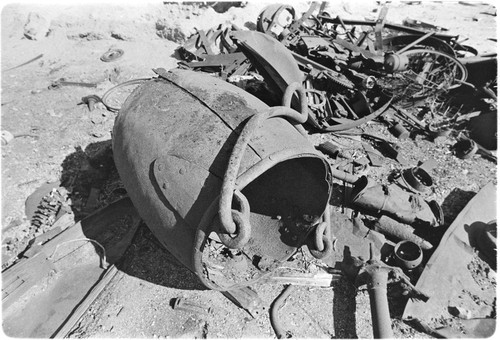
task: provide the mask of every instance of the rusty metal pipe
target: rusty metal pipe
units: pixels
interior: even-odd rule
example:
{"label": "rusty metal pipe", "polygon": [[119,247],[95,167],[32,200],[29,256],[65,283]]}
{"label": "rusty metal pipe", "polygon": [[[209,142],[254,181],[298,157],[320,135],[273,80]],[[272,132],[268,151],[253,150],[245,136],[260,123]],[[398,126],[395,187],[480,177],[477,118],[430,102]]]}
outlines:
{"label": "rusty metal pipe", "polygon": [[425,250],[429,250],[433,248],[433,245],[419,236],[414,234],[414,228],[409,225],[397,222],[389,217],[385,216],[381,216],[375,223],[375,230],[376,230],[387,236],[394,237],[400,240],[405,240],[413,242]]}
{"label": "rusty metal pipe", "polygon": [[391,326],[391,321],[387,296],[387,288],[388,274],[387,269],[376,264],[374,264],[367,268],[367,270],[370,274],[370,278],[368,283],[372,321],[373,332],[374,338],[393,338],[393,332]]}
{"label": "rusty metal pipe", "polygon": [[272,327],[275,332],[278,339],[286,338],[286,333],[283,329],[282,325],[278,316],[278,311],[283,305],[287,297],[291,294],[294,289],[294,285],[288,285],[273,302],[270,309],[270,320]]}
{"label": "rusty metal pipe", "polygon": [[442,210],[435,201],[427,202],[418,195],[408,193],[401,188],[394,184],[387,186],[376,184],[365,176],[361,176],[358,181],[354,186],[351,203],[357,208],[368,213],[376,215],[386,215],[400,222],[408,224],[416,227],[425,225],[435,227],[441,225],[443,221]]}
{"label": "rusty metal pipe", "polygon": [[[386,22],[384,25],[384,27],[389,29],[401,31],[406,33],[417,34],[422,34],[422,35],[426,33],[426,31],[405,26]],[[370,21],[364,20],[359,20],[343,19],[344,24],[347,25],[376,26],[377,21],[369,20]],[[323,22],[336,24],[340,24],[340,22],[337,18],[333,18],[326,16],[322,15],[318,15],[317,18]],[[435,37],[442,40],[449,41],[457,37],[458,36],[452,35],[439,33],[435,33]]]}
{"label": "rusty metal pipe", "polygon": [[351,184],[353,184],[359,179],[357,176],[350,174],[346,172],[335,169],[332,169],[331,172],[333,177]]}
{"label": "rusty metal pipe", "polygon": [[436,32],[431,31],[417,39],[400,50],[397,51],[396,54],[400,54],[410,49],[422,41],[426,39],[435,33]]}

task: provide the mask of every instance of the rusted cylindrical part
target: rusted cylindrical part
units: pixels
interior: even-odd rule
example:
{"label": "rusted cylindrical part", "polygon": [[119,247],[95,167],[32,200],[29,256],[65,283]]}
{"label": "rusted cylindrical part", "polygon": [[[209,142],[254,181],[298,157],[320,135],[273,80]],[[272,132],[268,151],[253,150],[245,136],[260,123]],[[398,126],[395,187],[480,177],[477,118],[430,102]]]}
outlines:
{"label": "rusted cylindrical part", "polygon": [[473,140],[469,139],[463,139],[459,141],[454,145],[454,147],[455,153],[458,158],[465,159],[469,159],[473,157],[474,155],[478,151],[478,147],[477,145]]}
{"label": "rusted cylindrical part", "polygon": [[407,240],[399,242],[394,249],[394,253],[395,259],[399,266],[407,270],[411,270],[420,265],[422,261],[423,257],[423,253],[421,247],[415,243],[411,241],[405,241]]}
{"label": "rusted cylindrical part", "polygon": [[326,154],[332,157],[332,158],[336,158],[341,154],[341,150],[335,145],[330,141],[327,141],[317,146],[317,149]]}
{"label": "rusted cylindrical part", "polygon": [[437,202],[433,201],[429,203],[419,196],[414,194],[412,195],[395,185],[384,186],[375,183],[363,175],[354,185],[354,189],[352,195],[352,202],[353,206],[367,213],[377,215],[386,215],[398,221],[415,226],[426,226],[437,227],[443,222],[442,217],[442,211]]}
{"label": "rusted cylindrical part", "polygon": [[277,338],[281,339],[286,337],[286,332],[283,328],[282,324],[279,318],[278,313],[279,310],[283,305],[287,297],[291,294],[294,289],[294,285],[288,285],[273,302],[270,309],[270,321]]}
{"label": "rusted cylindrical part", "polygon": [[400,140],[405,140],[409,138],[410,134],[408,130],[399,122],[395,123],[397,124],[392,125],[389,129],[390,132],[396,137]]}
{"label": "rusted cylindrical part", "polygon": [[386,269],[380,268],[373,268],[369,270],[370,274],[369,289],[370,302],[373,332],[374,338],[393,338],[393,333],[391,325],[391,321],[387,296],[387,288],[388,274]]}
{"label": "rusted cylindrical part", "polygon": [[[220,270],[207,265],[214,250],[206,245],[212,231],[219,231],[218,204],[221,196],[222,180],[228,168],[231,153],[245,123],[260,113],[270,111],[269,106],[241,89],[224,81],[192,71],[180,70],[165,71],[157,70],[160,78],[147,81],[136,88],[123,105],[115,122],[113,133],[113,155],[118,172],[137,209],[158,240],[181,262],[197,274],[205,285],[212,289],[227,290],[250,284],[290,257],[303,243],[312,225],[288,232],[287,239],[283,242],[283,228],[304,216],[321,217],[330,198],[330,168],[324,158],[286,119],[278,118],[267,119],[248,142],[238,167],[233,189],[229,217],[234,219],[233,210],[243,213],[250,209],[248,220],[252,231],[244,253],[261,259],[258,266],[249,261],[248,267],[227,266]],[[274,108],[278,110],[300,114],[288,108]],[[291,216],[288,220],[277,216]],[[235,260],[228,258],[230,265]],[[243,196],[238,200],[239,191]],[[292,235],[297,241],[292,243]]]}
{"label": "rusted cylindrical part", "polygon": [[418,167],[415,167],[404,170],[401,175],[401,179],[407,186],[411,191],[416,192],[420,192],[424,193],[429,191],[429,190],[433,185],[434,181],[428,172],[424,168]]}
{"label": "rusted cylindrical part", "polygon": [[346,172],[335,169],[331,169],[331,173],[333,177],[351,184],[353,184],[359,179],[357,176],[350,174]]}
{"label": "rusted cylindrical part", "polygon": [[409,61],[408,57],[404,55],[394,54],[391,53],[386,55],[384,61],[384,68],[387,72],[391,72],[392,73],[406,70],[408,67]]}
{"label": "rusted cylindrical part", "polygon": [[95,105],[100,102],[101,102],[101,98],[100,98],[96,95],[91,95],[83,97],[82,98],[82,102],[88,105],[89,111],[93,111],[95,109]]}
{"label": "rusted cylindrical part", "polygon": [[423,249],[428,250],[433,248],[433,245],[419,236],[414,234],[414,228],[409,225],[398,222],[391,218],[386,216],[381,216],[376,222],[374,226],[376,230],[387,236],[396,238],[399,240],[403,240],[412,241]]}

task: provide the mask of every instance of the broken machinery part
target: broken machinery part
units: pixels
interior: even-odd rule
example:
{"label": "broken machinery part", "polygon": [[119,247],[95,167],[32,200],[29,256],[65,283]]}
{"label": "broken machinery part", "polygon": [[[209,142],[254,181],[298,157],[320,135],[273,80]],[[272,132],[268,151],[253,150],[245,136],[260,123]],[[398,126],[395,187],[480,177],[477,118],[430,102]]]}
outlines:
{"label": "broken machinery part", "polygon": [[415,227],[439,227],[444,221],[442,209],[436,201],[427,202],[416,194],[411,194],[394,184],[388,185],[379,185],[372,182],[374,181],[362,175],[354,185],[351,204],[356,208],[363,212],[374,215],[386,215],[400,222],[408,224]]}
{"label": "broken machinery part", "polygon": [[419,232],[409,225],[397,221],[387,216],[381,216],[374,224],[374,229],[390,238],[393,238],[399,241],[404,240],[411,241],[416,244],[420,247],[425,250],[429,250],[433,248],[433,246],[431,243],[415,233],[415,232]]}
{"label": "broken machinery part", "polygon": [[260,297],[255,290],[247,286],[246,286],[226,291],[222,291],[221,293],[238,307],[243,309],[249,313],[253,318],[257,318],[265,309],[265,307]]}
{"label": "broken machinery part", "polygon": [[423,257],[423,252],[419,245],[411,241],[406,240],[398,242],[394,248],[394,255],[396,262],[399,266],[405,270],[411,270],[420,265],[422,261]]}
{"label": "broken machinery part", "polygon": [[368,261],[362,262],[350,256],[349,252],[345,253],[341,266],[346,275],[355,283],[356,287],[367,285],[370,298],[370,304],[372,319],[373,334],[374,338],[392,338],[393,334],[387,296],[387,284],[389,280],[398,282],[405,288],[405,292],[414,298],[425,301],[428,301],[428,296],[424,293],[412,285],[409,279],[400,268],[389,266],[374,257],[372,245],[370,242],[370,257]]}
{"label": "broken machinery part", "polygon": [[88,106],[89,110],[89,111],[93,111],[95,109],[95,105],[100,102],[102,102],[102,100],[99,96],[95,95],[91,95],[83,97],[82,97],[81,101]]}

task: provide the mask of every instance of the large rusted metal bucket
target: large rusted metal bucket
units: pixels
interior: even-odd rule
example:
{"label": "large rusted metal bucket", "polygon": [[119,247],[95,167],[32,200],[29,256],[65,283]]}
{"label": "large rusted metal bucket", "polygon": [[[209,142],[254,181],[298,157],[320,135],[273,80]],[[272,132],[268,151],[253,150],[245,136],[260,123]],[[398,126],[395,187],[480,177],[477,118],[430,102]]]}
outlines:
{"label": "large rusted metal bucket", "polygon": [[297,248],[305,243],[326,209],[330,195],[330,167],[321,154],[316,151],[299,129],[284,118],[276,117],[267,119],[256,131],[243,152],[234,187],[235,196],[232,201],[233,217],[247,208],[251,232],[248,239],[240,246],[227,248],[221,240],[221,217],[219,213],[219,198],[233,148],[245,124],[255,115],[270,108],[255,97],[237,87],[209,75],[176,69],[162,74],[159,78],[147,82],[137,88],[125,102],[116,119],[113,134],[113,149],[115,162],[121,178],[137,210],[160,242],[185,265],[197,274],[205,285],[212,289],[224,290],[250,284],[271,271],[292,255]]}

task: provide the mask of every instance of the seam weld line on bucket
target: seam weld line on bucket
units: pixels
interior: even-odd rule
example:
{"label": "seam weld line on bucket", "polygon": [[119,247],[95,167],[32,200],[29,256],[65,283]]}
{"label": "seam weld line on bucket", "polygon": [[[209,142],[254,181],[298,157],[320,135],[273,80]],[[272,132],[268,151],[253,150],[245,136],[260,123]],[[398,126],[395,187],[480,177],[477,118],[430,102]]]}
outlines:
{"label": "seam weld line on bucket", "polygon": [[[233,128],[226,120],[226,119],[215,110],[202,99],[181,85],[177,83],[172,79],[171,80],[168,76],[169,73],[164,69],[162,68],[153,69],[153,71],[161,78],[158,78],[164,80],[174,85],[197,100],[199,103],[207,108],[219,118],[226,126],[232,130]],[[257,151],[252,148],[252,146],[248,146],[259,156],[261,156]]]}

